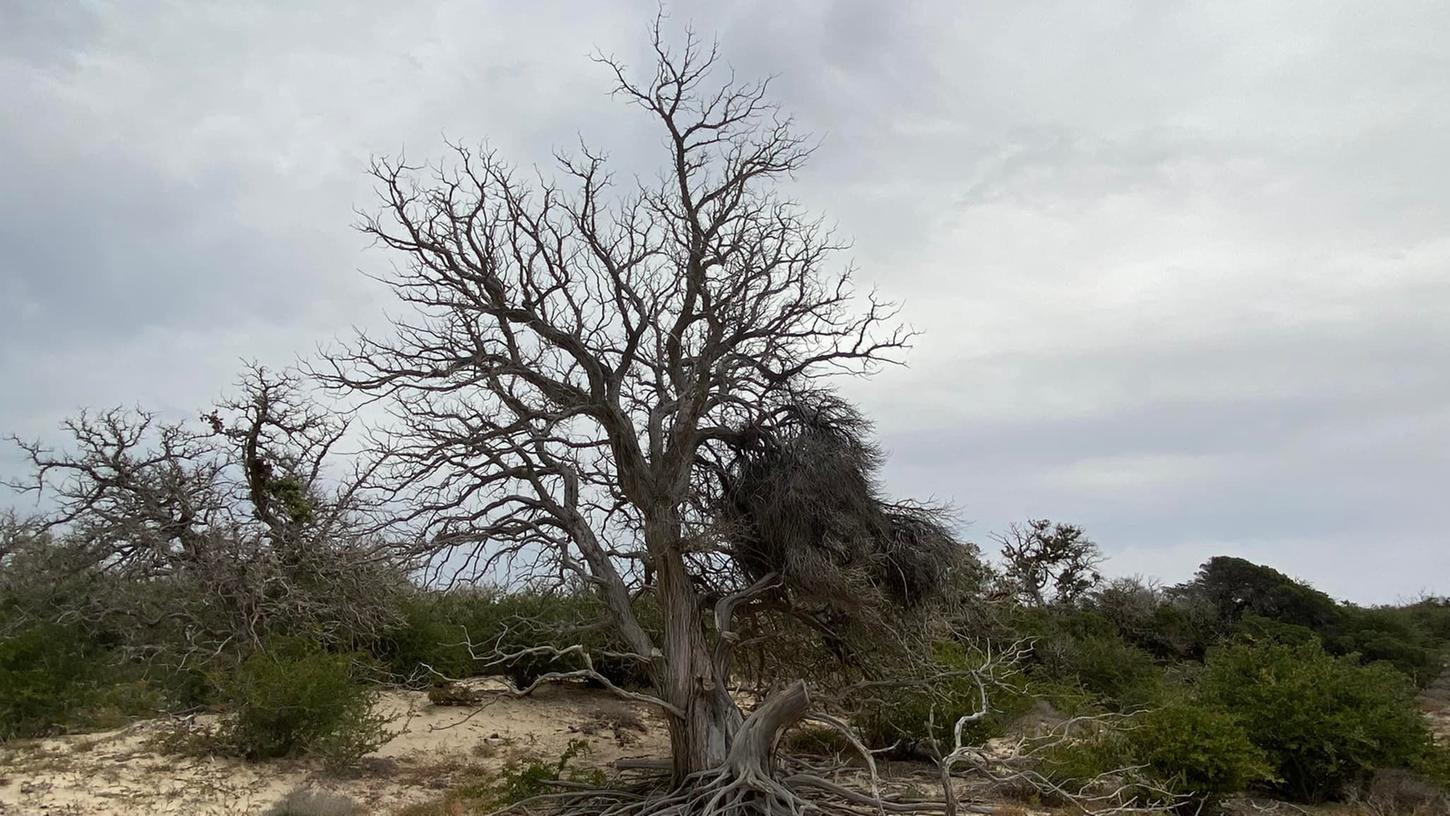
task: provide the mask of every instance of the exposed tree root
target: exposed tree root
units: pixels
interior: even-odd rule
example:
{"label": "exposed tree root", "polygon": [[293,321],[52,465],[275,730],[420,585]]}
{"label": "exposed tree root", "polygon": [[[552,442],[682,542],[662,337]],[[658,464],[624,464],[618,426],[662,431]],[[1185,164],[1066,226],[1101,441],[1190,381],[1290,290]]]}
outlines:
{"label": "exposed tree root", "polygon": [[[883,816],[887,814],[943,814],[948,807],[944,800],[907,800],[862,791],[813,773],[801,772],[778,776],[752,769],[735,769],[725,766],[688,776],[682,784],[672,787],[662,784],[663,777],[631,787],[608,789],[573,790],[541,795],[495,813],[548,813],[558,816],[806,816],[823,813],[850,816]],[[992,814],[998,809],[980,805],[961,805],[959,813]]]}

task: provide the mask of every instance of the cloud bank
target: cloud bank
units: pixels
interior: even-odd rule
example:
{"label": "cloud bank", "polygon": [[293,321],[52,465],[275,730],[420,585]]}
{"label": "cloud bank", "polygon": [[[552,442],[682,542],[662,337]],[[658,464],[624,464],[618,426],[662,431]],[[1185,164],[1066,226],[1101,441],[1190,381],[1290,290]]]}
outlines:
{"label": "cloud bank", "polygon": [[[1031,515],[1083,523],[1112,555],[1111,571],[1182,580],[1207,556],[1230,552],[1274,565],[1346,598],[1369,603],[1450,590],[1450,546],[1436,523],[1450,477],[1450,58],[1450,7],[1437,3],[1002,4],[822,2],[671,3],[670,18],[718,37],[725,57],[742,76],[774,74],[777,99],[824,143],[792,193],[840,222],[861,280],[898,299],[922,337],[907,366],[846,387],[869,409],[890,452],[889,489],[954,502],[974,539]],[[487,142],[520,165],[547,165],[551,151],[585,140],[609,152],[623,172],[651,173],[657,138],[640,115],[608,97],[608,75],[588,59],[597,50],[640,64],[653,3],[112,2],[0,3],[0,155],[5,156],[0,218],[0,430],[43,437],[78,407],[140,404],[186,418],[227,388],[242,357],[281,365],[359,324],[375,323],[391,303],[363,273],[390,263],[351,229],[354,209],[373,207],[364,170],[370,154],[440,155],[444,138]]]}

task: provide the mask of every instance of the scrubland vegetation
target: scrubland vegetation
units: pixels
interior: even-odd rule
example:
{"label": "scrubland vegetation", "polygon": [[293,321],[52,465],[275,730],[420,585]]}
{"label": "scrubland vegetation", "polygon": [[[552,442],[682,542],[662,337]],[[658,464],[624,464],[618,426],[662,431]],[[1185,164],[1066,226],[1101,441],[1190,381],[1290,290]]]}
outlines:
{"label": "scrubland vegetation", "polygon": [[[1037,536],[1072,535],[1084,545],[1075,551],[1008,555],[1000,565],[974,560],[946,601],[929,610],[937,636],[922,661],[920,683],[872,675],[870,654],[786,656],[767,648],[745,660],[736,680],[742,689],[765,689],[776,676],[806,672],[826,693],[886,680],[856,705],[850,723],[865,744],[894,758],[931,763],[950,751],[955,720],[979,709],[983,677],[988,677],[988,713],[964,727],[973,745],[1004,737],[1043,743],[1025,769],[1048,784],[1002,787],[1001,794],[1052,805],[1052,786],[1071,792],[1117,772],[1197,804],[1251,791],[1302,802],[1414,796],[1402,812],[1434,812],[1450,779],[1450,753],[1434,739],[1416,703],[1416,691],[1443,673],[1450,643],[1450,601],[1429,598],[1409,605],[1366,608],[1339,602],[1270,568],[1227,556],[1208,560],[1188,584],[1160,588],[1139,580],[1092,578],[1064,598],[1023,587],[1023,571],[1043,570],[1050,578],[1097,552],[1079,529],[1042,525]],[[120,580],[137,582],[110,590],[141,605],[195,591],[163,580],[115,579],[67,563],[64,544],[12,518],[5,528],[3,639],[0,643],[0,729],[8,740],[98,729],[136,718],[208,710],[222,713],[219,728],[168,745],[177,752],[217,752],[255,759],[313,754],[341,773],[386,738],[388,724],[370,708],[378,687],[395,686],[440,690],[474,674],[502,674],[520,689],[549,673],[578,671],[584,655],[608,654],[613,646],[594,595],[579,590],[438,589],[409,584],[400,574],[373,626],[351,631],[342,610],[270,631],[256,641],[226,644],[204,657],[173,627],[121,634],[115,621],[134,621],[141,610],[119,606],[89,619],[70,616],[77,586]],[[544,791],[573,757],[538,761],[450,796],[483,808]],[[790,750],[806,755],[849,755],[852,746],[835,731],[804,725],[789,736]],[[619,688],[648,688],[648,677],[630,662],[603,660],[592,668]],[[578,654],[530,653],[491,666],[482,654],[513,653],[547,643],[584,646]],[[981,672],[993,653],[1012,659]],[[1065,726],[1072,739],[1055,739]]]}
{"label": "scrubland vegetation", "polygon": [[[670,752],[628,780],[577,767],[581,748],[515,762],[411,813],[485,813],[520,800],[565,816],[784,816],[962,812],[957,785],[971,779],[995,799],[1097,812],[1206,812],[1243,791],[1307,802],[1358,798],[1381,813],[1443,813],[1450,761],[1416,706],[1416,691],[1443,675],[1450,638],[1450,601],[1367,608],[1339,602],[1272,569],[1233,557],[1211,557],[1192,580],[1171,588],[1101,576],[1101,552],[1081,527],[1032,519],[997,538],[998,561],[958,538],[944,508],[885,495],[870,422],[828,384],[832,373],[870,373],[912,342],[890,304],[854,296],[848,273],[827,266],[841,243],[776,187],[803,166],[813,147],[767,99],[767,84],[737,82],[695,37],[674,49],[655,28],[656,64],[637,78],[609,59],[617,93],[660,128],[662,180],[615,194],[602,154],[561,156],[560,182],[525,183],[495,155],[457,147],[451,164],[431,170],[381,159],[373,168],[384,210],[360,226],[399,259],[389,284],[406,310],[386,337],[360,335],[298,374],[248,368],[234,397],[190,422],[119,410],[72,418],[63,446],[20,442],[34,472],[15,486],[43,497],[37,518],[10,517],[0,530],[0,738],[12,741],[168,714],[218,713],[214,726],[178,729],[164,750],[249,759],[316,756],[343,773],[389,738],[374,702],[382,686],[428,689],[435,704],[478,705],[481,693],[456,681],[487,673],[508,681],[497,693],[524,697],[546,682],[589,684],[661,716]],[[896,760],[927,771],[939,794],[883,789],[878,765]],[[317,391],[389,412],[374,428],[316,401]],[[278,805],[282,814],[338,808],[301,794]]]}

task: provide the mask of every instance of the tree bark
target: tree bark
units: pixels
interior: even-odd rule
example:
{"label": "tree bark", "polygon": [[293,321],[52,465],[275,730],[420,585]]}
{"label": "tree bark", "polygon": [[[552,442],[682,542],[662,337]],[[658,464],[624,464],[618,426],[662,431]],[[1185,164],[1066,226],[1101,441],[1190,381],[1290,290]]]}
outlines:
{"label": "tree bark", "polygon": [[737,775],[753,770],[762,773],[768,773],[777,739],[781,732],[793,725],[808,713],[810,698],[805,681],[797,680],[785,689],[770,696],[746,718],[734,736],[726,761],[729,768]]}
{"label": "tree bark", "polygon": [[[657,594],[665,620],[664,648],[666,676],[658,678],[660,695],[684,713],[670,718],[673,775],[677,781],[695,772],[720,766],[724,762],[733,738],[744,719],[740,709],[728,692],[728,677],[720,676],[706,640],[706,630],[698,599],[678,555],[657,558]],[[668,546],[654,552],[669,551]]]}

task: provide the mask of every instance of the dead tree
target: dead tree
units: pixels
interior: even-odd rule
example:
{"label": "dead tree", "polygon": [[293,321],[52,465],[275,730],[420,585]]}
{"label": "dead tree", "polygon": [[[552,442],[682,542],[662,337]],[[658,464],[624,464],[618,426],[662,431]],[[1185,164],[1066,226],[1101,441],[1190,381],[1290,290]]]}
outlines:
{"label": "dead tree", "polygon": [[[854,292],[847,270],[831,269],[840,241],[775,187],[804,164],[813,147],[767,99],[767,83],[715,82],[717,55],[690,36],[678,52],[667,47],[655,26],[655,62],[638,82],[616,59],[599,59],[616,79],[616,96],[644,111],[658,125],[665,169],[661,181],[616,190],[602,156],[585,147],[578,156],[558,156],[563,182],[521,177],[493,153],[455,146],[453,161],[430,170],[384,159],[373,166],[385,207],[362,228],[401,257],[389,285],[413,310],[390,339],[364,335],[330,355],[327,375],[336,385],[386,400],[392,409],[391,475],[410,495],[431,552],[448,552],[450,568],[497,569],[504,561],[581,577],[598,592],[628,651],[651,668],[654,704],[668,714],[676,780],[723,772],[740,779],[770,778],[769,757],[776,736],[810,709],[806,687],[789,685],[746,716],[729,693],[738,616],[746,607],[778,599],[791,579],[758,560],[745,566],[719,510],[743,455],[820,393],[821,377],[869,372],[907,346],[909,332],[895,324],[892,305]],[[877,507],[875,533],[894,533],[903,552],[922,513]],[[631,602],[645,575],[665,622],[657,636],[642,627]],[[873,555],[869,548],[842,555],[843,562]]]}
{"label": "dead tree", "polygon": [[[451,159],[432,167],[381,158],[372,165],[383,207],[360,227],[398,258],[385,282],[409,309],[386,335],[362,334],[328,354],[317,372],[335,387],[387,406],[388,484],[406,496],[406,518],[444,579],[503,576],[582,581],[599,595],[628,658],[647,666],[653,689],[624,695],[663,710],[669,725],[671,785],[651,792],[592,792],[564,810],[641,814],[800,813],[828,800],[841,809],[887,807],[879,797],[852,792],[810,773],[785,775],[772,756],[779,736],[818,704],[804,682],[779,683],[747,715],[729,692],[745,620],[767,609],[794,616],[829,637],[878,601],[904,606],[931,589],[959,550],[935,508],[884,499],[873,480],[880,455],[866,443],[866,424],[828,390],[826,377],[870,373],[905,349],[911,337],[888,302],[855,293],[832,232],[778,189],[811,155],[813,146],[767,98],[767,83],[742,83],[721,71],[715,51],[689,35],[678,50],[668,47],[655,23],[652,64],[638,76],[610,57],[598,60],[615,80],[615,95],[655,123],[662,148],[660,179],[616,186],[603,155],[585,146],[575,155],[557,154],[558,178],[517,172],[491,151],[454,144]],[[603,679],[581,649],[548,647],[526,655],[557,654],[575,665],[554,677]],[[662,632],[645,627],[634,604],[647,593],[662,616]],[[489,653],[491,663],[516,656]]]}
{"label": "dead tree", "polygon": [[[340,468],[333,450],[347,430],[344,421],[308,402],[299,377],[249,366],[239,383],[241,395],[192,422],[162,422],[149,412],[118,410],[83,414],[63,423],[71,442],[66,450],[52,450],[36,442],[16,440],[31,462],[33,477],[12,487],[35,494],[45,510],[35,527],[46,534],[43,548],[67,575],[91,574],[90,590],[56,613],[96,624],[125,617],[140,649],[186,645],[181,659],[208,657],[231,647],[256,648],[268,632],[299,631],[339,642],[377,633],[393,614],[385,599],[390,589],[402,586],[405,566],[386,537],[386,517],[378,513],[381,498],[369,491],[373,462],[360,460]],[[157,638],[155,630],[165,627],[174,637]]]}

